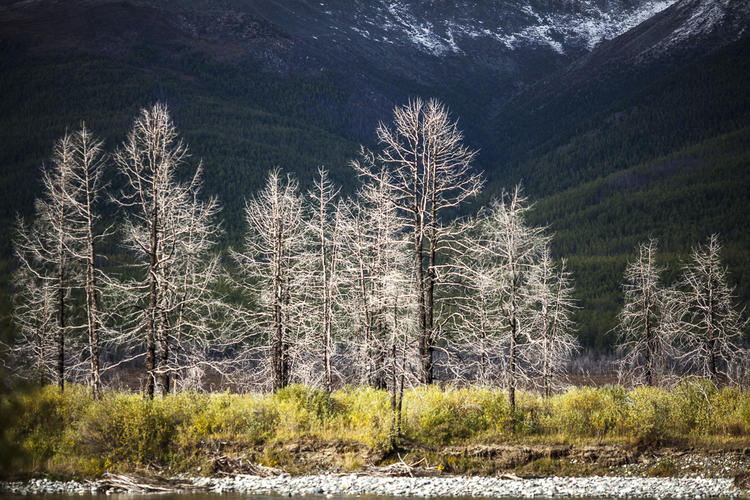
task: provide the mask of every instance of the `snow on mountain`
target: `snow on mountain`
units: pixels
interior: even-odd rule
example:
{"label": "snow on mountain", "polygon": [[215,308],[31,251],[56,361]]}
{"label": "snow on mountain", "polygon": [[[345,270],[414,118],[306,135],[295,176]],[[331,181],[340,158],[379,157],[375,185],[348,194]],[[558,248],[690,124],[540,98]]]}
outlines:
{"label": "snow on mountain", "polygon": [[[499,42],[504,48],[511,51],[522,46],[545,46],[562,55],[570,48],[590,50],[603,40],[611,39],[644,21],[673,4],[676,0],[649,0],[631,3],[613,1],[581,0],[549,2],[537,2],[533,5],[522,2],[455,3],[451,8],[440,2],[428,2],[380,0],[356,4],[349,32],[376,42],[410,44],[423,52],[436,56],[466,53],[466,42],[484,39]],[[332,16],[335,10],[327,10]]]}
{"label": "snow on mountain", "polygon": [[684,0],[676,5],[672,17],[678,21],[677,25],[672,28],[671,32],[651,49],[651,53],[667,52],[679,46],[691,45],[703,40],[714,38],[722,44],[734,41],[749,33],[748,19],[750,18],[750,2],[742,0]]}

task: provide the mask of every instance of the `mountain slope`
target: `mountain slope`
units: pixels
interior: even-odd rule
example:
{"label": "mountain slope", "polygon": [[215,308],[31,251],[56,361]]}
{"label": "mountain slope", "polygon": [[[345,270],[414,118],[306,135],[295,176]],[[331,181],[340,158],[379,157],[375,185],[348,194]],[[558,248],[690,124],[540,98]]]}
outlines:
{"label": "mountain slope", "polygon": [[704,243],[709,234],[719,233],[724,247],[722,255],[741,303],[750,305],[750,235],[745,228],[750,199],[750,126],[699,142],[671,154],[571,188],[538,201],[530,220],[538,224],[549,224],[555,235],[553,249],[557,255],[570,256],[570,266],[576,278],[576,295],[582,308],[577,312],[580,336],[585,345],[606,348],[614,337],[601,335],[613,327],[621,302],[620,284],[625,266],[638,243],[652,237],[659,240],[660,263],[667,266],[666,282],[673,281],[692,247]]}
{"label": "mountain slope", "polygon": [[[228,244],[240,240],[244,199],[259,187],[267,169],[278,166],[298,174],[304,187],[317,166],[324,163],[348,193],[356,186],[348,164],[360,144],[372,145],[377,121],[389,119],[393,106],[415,95],[441,97],[451,108],[472,147],[480,149],[478,164],[492,181],[480,201],[521,180],[537,204],[535,221],[549,224],[558,234],[555,252],[569,257],[578,278],[581,332],[587,344],[605,348],[616,308],[620,275],[634,244],[651,234],[661,238],[671,267],[710,231],[723,232],[730,264],[739,276],[743,298],[750,297],[746,270],[750,247],[740,229],[750,205],[743,194],[750,121],[750,40],[746,35],[750,12],[747,3],[728,0],[497,0],[482,2],[431,0],[283,0],[69,0],[7,1],[0,3],[0,166],[0,226],[8,233],[17,210],[27,216],[39,191],[39,166],[49,155],[54,139],[83,120],[114,149],[139,108],[157,100],[166,101],[196,160],[204,159],[207,191],[222,199]],[[0,255],[9,255],[9,238],[0,245]]]}
{"label": "mountain slope", "polygon": [[[563,70],[542,79],[512,99],[492,118],[490,127],[495,131],[497,139],[492,153],[503,163],[508,174],[499,178],[504,181],[511,177],[529,173],[529,168],[546,155],[550,163],[564,162],[567,151],[577,138],[596,135],[613,123],[637,133],[639,124],[623,119],[638,113],[642,116],[649,113],[654,105],[668,111],[650,120],[655,122],[672,113],[674,106],[684,109],[702,105],[698,118],[707,117],[709,121],[721,113],[711,109],[711,102],[717,98],[713,83],[700,86],[700,78],[691,78],[691,72],[696,71],[715,81],[722,90],[731,90],[739,99],[737,108],[740,113],[746,96],[742,70],[723,75],[724,70],[732,71],[731,63],[706,69],[694,62],[743,38],[750,23],[750,4],[726,0],[680,0],[636,27],[613,39],[605,42]],[[676,95],[669,86],[676,85],[685,77],[695,82],[693,95]],[[672,102],[665,106],[661,97],[648,102],[638,102],[648,93],[654,96],[660,93]],[[745,68],[748,61],[743,49],[737,49],[735,61]],[[696,123],[710,134],[713,130],[713,123]],[[566,163],[562,169],[567,173],[577,167]],[[630,166],[647,158],[641,157],[632,159]],[[567,186],[550,185],[548,191]],[[628,148],[623,142],[618,149]]]}

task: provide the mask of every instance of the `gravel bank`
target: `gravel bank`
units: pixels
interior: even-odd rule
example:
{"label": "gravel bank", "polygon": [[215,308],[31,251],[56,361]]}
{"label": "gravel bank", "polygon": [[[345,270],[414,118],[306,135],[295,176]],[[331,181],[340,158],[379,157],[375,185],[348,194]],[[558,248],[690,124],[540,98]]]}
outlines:
{"label": "gravel bank", "polygon": [[[269,478],[243,475],[225,478],[180,478],[181,482],[214,493],[235,492],[253,494],[276,494],[284,496],[311,495],[366,495],[430,497],[439,496],[510,497],[600,497],[621,498],[638,497],[667,498],[748,497],[748,492],[734,488],[732,478],[644,478],[622,477],[552,477],[537,479],[504,479],[488,477],[432,477],[428,478],[380,477],[349,475],[325,475],[292,477],[287,475]],[[100,482],[61,482],[45,480],[33,480],[25,483],[0,483],[0,491],[17,494],[52,494],[121,493],[126,491],[105,488]]]}

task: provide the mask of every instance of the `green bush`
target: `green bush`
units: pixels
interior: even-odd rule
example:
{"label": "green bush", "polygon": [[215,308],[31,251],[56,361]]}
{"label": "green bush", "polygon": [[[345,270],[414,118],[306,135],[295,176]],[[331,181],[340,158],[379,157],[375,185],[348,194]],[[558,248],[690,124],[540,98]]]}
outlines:
{"label": "green bush", "polygon": [[277,391],[272,398],[272,403],[278,414],[278,423],[277,432],[286,437],[290,437],[313,433],[316,430],[320,430],[329,418],[333,416],[336,410],[335,401],[328,392],[318,389],[311,388],[300,384],[294,384]]}
{"label": "green bush", "polygon": [[730,436],[745,436],[750,434],[750,394],[743,394],[737,387],[724,387],[713,394],[711,398],[711,405],[713,409],[713,415],[711,419],[711,433],[716,434]]}
{"label": "green bush", "polygon": [[673,435],[673,399],[669,393],[663,389],[652,387],[638,387],[628,393],[625,402],[625,406],[621,429],[628,435],[645,442],[657,442]]}
{"label": "green bush", "polygon": [[672,391],[672,396],[675,401],[678,418],[674,423],[676,432],[684,435],[697,436],[706,435],[712,427],[713,411],[712,398],[717,391],[716,386],[708,379],[696,377],[690,377],[681,381]]}
{"label": "green bush", "polygon": [[503,392],[497,389],[475,388],[450,388],[442,389],[436,386],[416,388],[405,394],[404,410],[406,425],[405,432],[415,440],[434,445],[444,445],[474,439],[480,436],[491,438],[500,435],[508,436],[515,432],[515,418]]}
{"label": "green bush", "polygon": [[187,442],[214,440],[233,442],[240,442],[253,445],[262,443],[271,438],[275,435],[278,416],[278,412],[268,397],[253,395],[234,395],[227,393],[221,393],[203,397],[202,408],[197,412],[192,420],[191,425],[183,429],[184,438]]}
{"label": "green bush", "polygon": [[7,402],[19,411],[12,432],[20,442],[19,446],[24,456],[28,458],[30,470],[35,471],[44,469],[46,463],[58,454],[68,455],[75,444],[75,434],[70,432],[71,427],[80,420],[92,403],[88,388],[69,384],[62,393],[58,387],[51,385],[16,394],[13,401]]}
{"label": "green bush", "polygon": [[336,419],[330,423],[331,431],[340,435],[363,442],[372,448],[384,448],[390,445],[390,432],[393,424],[389,393],[383,390],[378,390],[368,387],[353,387],[336,391],[333,395],[338,410]]}
{"label": "green bush", "polygon": [[623,388],[617,386],[598,388],[588,387],[572,388],[568,392],[553,396],[550,402],[550,413],[544,420],[544,426],[547,432],[561,434],[573,437],[592,437],[601,438],[614,429],[618,423],[622,420],[626,393]]}
{"label": "green bush", "polygon": [[194,395],[187,394],[149,400],[138,395],[124,394],[107,395],[100,403],[91,405],[87,413],[77,427],[77,432],[81,440],[82,451],[89,456],[102,456],[107,464],[129,464],[137,466],[149,464],[170,464],[181,458],[180,449],[176,444],[179,429],[188,425],[192,417],[201,406]]}

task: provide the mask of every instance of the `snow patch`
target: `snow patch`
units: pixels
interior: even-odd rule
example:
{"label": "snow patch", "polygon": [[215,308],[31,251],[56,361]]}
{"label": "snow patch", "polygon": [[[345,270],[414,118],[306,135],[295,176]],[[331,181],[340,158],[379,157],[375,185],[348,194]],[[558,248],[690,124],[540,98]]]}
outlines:
{"label": "snow patch", "polygon": [[[503,5],[501,9],[514,9],[518,15],[497,14],[496,18],[475,19],[471,16],[479,4],[470,3],[456,4],[447,15],[443,9],[440,16],[429,17],[431,4],[412,0],[374,0],[370,2],[357,2],[351,30],[364,38],[390,43],[415,46],[418,50],[436,56],[465,53],[461,45],[467,41],[485,38],[496,40],[506,50],[514,50],[518,47],[532,45],[545,46],[562,55],[568,47],[576,47],[590,50],[604,40],[613,38],[630,29],[673,4],[677,0],[646,0],[636,8],[622,9],[619,2],[606,3],[606,7],[600,9],[597,0],[575,0],[571,8],[545,11],[540,7],[535,8],[520,1],[514,5],[512,0]],[[739,0],[716,0],[722,2]]]}

